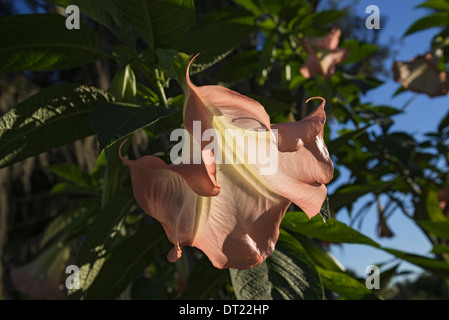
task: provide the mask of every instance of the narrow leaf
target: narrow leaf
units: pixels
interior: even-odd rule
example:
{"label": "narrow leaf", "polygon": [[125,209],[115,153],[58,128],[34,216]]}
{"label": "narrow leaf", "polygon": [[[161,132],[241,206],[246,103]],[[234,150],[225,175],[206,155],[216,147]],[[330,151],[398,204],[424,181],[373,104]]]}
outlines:
{"label": "narrow leaf", "polygon": [[445,276],[449,276],[449,264],[445,262],[438,260],[433,259],[423,256],[409,253],[394,249],[383,248],[383,250],[399,258],[428,270]]}
{"label": "narrow leaf", "polygon": [[367,244],[378,248],[381,246],[373,240],[341,222],[330,217],[325,223],[319,215],[309,220],[307,216],[301,212],[287,212],[283,220],[281,225],[283,228],[292,232],[298,233],[322,240],[335,243],[350,243]]}

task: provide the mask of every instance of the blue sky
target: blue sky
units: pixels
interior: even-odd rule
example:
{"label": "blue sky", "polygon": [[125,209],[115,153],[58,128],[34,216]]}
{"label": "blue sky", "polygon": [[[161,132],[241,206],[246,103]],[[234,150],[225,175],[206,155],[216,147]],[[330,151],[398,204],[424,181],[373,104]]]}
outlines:
{"label": "blue sky", "polygon": [[[428,14],[429,10],[421,8],[413,8],[425,0],[381,0],[377,1],[371,0],[359,0],[353,11],[364,17],[369,17],[365,12],[367,5],[377,5],[380,10],[381,25],[380,38],[380,44],[391,45],[398,50],[397,54],[386,61],[387,68],[390,69],[394,60],[407,61],[419,54],[424,54],[430,47],[430,42],[433,36],[438,33],[438,29],[430,29],[413,34],[405,38],[401,38],[413,22]],[[399,85],[391,77],[380,87],[370,91],[367,95],[363,97],[363,101],[370,102],[376,105],[388,105],[398,107],[403,106],[410,98],[415,97],[415,99],[402,115],[395,117],[395,123],[390,130],[394,131],[405,131],[418,138],[424,133],[435,130],[439,122],[449,109],[449,95],[432,99],[423,94],[418,94],[407,92],[392,98],[393,93],[398,89]],[[376,234],[377,214],[375,207],[366,215],[362,225],[358,230],[380,243],[382,246],[424,255],[428,255],[432,247],[428,240],[412,221],[399,212],[393,214],[388,223],[396,236],[390,239],[379,239]],[[331,251],[344,266],[351,269],[360,275],[364,276],[366,267],[371,264],[375,264],[391,260],[393,256],[371,247],[360,245],[345,245],[341,246],[331,246]],[[407,263],[401,263],[401,270],[421,271],[421,269]],[[350,220],[346,212],[336,216],[339,220],[349,224]]]}

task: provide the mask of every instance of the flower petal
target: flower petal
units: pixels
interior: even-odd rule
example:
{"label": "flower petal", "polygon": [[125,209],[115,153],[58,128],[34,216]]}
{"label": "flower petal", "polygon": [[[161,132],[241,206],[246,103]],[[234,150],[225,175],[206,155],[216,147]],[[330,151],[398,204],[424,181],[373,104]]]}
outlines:
{"label": "flower petal", "polygon": [[204,197],[197,194],[191,189],[188,183],[194,174],[189,178],[181,177],[185,166],[187,172],[191,165],[168,166],[160,159],[150,156],[145,156],[135,160],[124,160],[130,168],[133,190],[137,202],[142,209],[161,223],[174,247],[167,255],[168,261],[175,262],[181,255],[181,246],[194,246],[202,250],[217,268],[233,268],[246,269],[259,264],[273,252],[278,236],[279,225],[286,210],[290,204],[289,200],[274,192],[269,190],[261,179],[257,179],[255,167],[227,165],[220,165],[217,177],[224,187],[217,197]]}
{"label": "flower petal", "polygon": [[329,34],[324,37],[312,39],[304,38],[302,41],[303,48],[307,54],[307,58],[304,66],[300,68],[301,74],[306,78],[310,78],[317,74],[319,74],[327,79],[334,74],[336,65],[347,59],[349,52],[349,48],[338,48],[338,45],[342,31],[338,28],[333,28]]}
{"label": "flower petal", "polygon": [[[212,116],[224,116],[227,121],[235,126],[246,129],[270,128],[270,120],[268,115],[262,105],[256,101],[227,88],[220,86],[204,86],[198,87],[192,84],[188,73],[188,67],[186,76],[190,93],[185,112],[185,124],[188,131],[194,120],[201,120],[205,127],[204,129],[211,128]],[[189,65],[193,62],[193,58]]]}
{"label": "flower petal", "polygon": [[321,62],[320,62],[322,70],[322,75],[326,78],[328,78],[332,76],[335,72],[336,65],[340,63],[346,59],[348,57],[349,53],[349,49],[345,48],[346,49],[339,48],[325,55]]}
{"label": "flower petal", "polygon": [[327,188],[323,185],[330,182],[333,177],[333,165],[329,154],[323,139],[323,129],[326,117],[324,109],[325,100],[321,98],[323,102],[314,112],[304,119],[296,122],[273,125],[273,129],[278,129],[279,152],[278,157],[278,169],[276,174],[272,176],[264,176],[272,188],[279,193],[299,206],[310,218],[318,214],[325,199],[327,192]]}
{"label": "flower petal", "polygon": [[393,66],[394,80],[402,84],[404,88],[415,92],[428,94],[431,97],[446,95],[449,91],[449,77],[447,72],[439,71],[436,66],[430,53],[425,54],[427,55],[420,55],[407,62],[394,62]]}

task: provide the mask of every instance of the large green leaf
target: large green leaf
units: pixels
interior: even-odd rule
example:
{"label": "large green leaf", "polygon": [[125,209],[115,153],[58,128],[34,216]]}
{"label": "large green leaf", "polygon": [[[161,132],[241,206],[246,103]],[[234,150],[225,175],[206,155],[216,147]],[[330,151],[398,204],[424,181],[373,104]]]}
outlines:
{"label": "large green leaf", "polygon": [[409,28],[406,32],[405,35],[406,36],[416,32],[424,30],[429,28],[436,27],[446,26],[449,20],[449,12],[438,12],[433,14],[424,17],[414,22]]}
{"label": "large green leaf", "polygon": [[109,0],[94,0],[96,1],[88,0],[46,0],[47,2],[67,8],[70,5],[75,5],[79,7],[81,12],[85,14],[94,20],[111,29],[112,29],[113,22],[111,14],[115,8],[113,1]]}
{"label": "large green leaf", "polygon": [[0,72],[20,71],[24,70],[33,71],[44,71],[68,69],[84,65],[93,61],[107,56],[101,49],[101,43],[97,34],[85,24],[82,24],[79,30],[68,30],[65,25],[66,20],[62,15],[47,13],[43,14],[17,15],[6,17],[0,19],[0,63]]}
{"label": "large green leaf", "polygon": [[100,148],[103,149],[119,139],[137,130],[147,126],[166,116],[173,114],[176,110],[162,107],[148,106],[143,106],[121,103],[107,103],[98,106],[92,111],[90,119],[92,126],[97,134],[98,139],[100,143]]}
{"label": "large green leaf", "polygon": [[113,0],[116,7],[116,21],[123,27],[131,27],[150,47],[153,51],[157,48],[176,48],[188,30],[195,22],[195,13],[193,0],[166,0],[162,1],[154,0]]}
{"label": "large green leaf", "polygon": [[420,226],[432,235],[436,236],[437,237],[445,239],[449,239],[449,221],[420,221],[422,222],[418,222]]}
{"label": "large green leaf", "polygon": [[181,51],[193,55],[199,54],[193,65],[192,71],[197,72],[206,68],[219,61],[225,57],[236,47],[254,31],[257,30],[255,26],[255,18],[247,13],[237,10],[223,10],[217,11],[211,11],[196,25],[191,30],[182,40],[177,48]]}
{"label": "large green leaf", "polygon": [[365,287],[366,286],[347,274],[341,272],[329,271],[319,267],[318,268],[319,273],[324,286],[328,289],[338,294],[340,297],[352,300],[358,300],[370,295],[371,295],[371,291]]}
{"label": "large green leaf", "polygon": [[95,133],[89,123],[89,114],[94,107],[100,104],[109,102],[111,98],[107,93],[94,87],[75,84],[62,84],[47,88],[43,90],[16,106],[0,118],[0,167],[8,166],[14,163],[86,137]]}
{"label": "large green leaf", "polygon": [[105,262],[103,267],[87,292],[86,299],[95,300],[107,300],[114,299],[125,290],[128,285],[137,278],[152,261],[158,255],[167,248],[165,248],[168,244],[165,233],[159,223],[154,223],[137,231],[134,235],[125,240],[112,251],[109,259]]}
{"label": "large green leaf", "polygon": [[232,283],[237,299],[242,300],[304,300],[302,299],[312,300],[323,299],[323,290],[317,269],[299,242],[285,231],[280,229],[280,236],[275,250],[271,256],[260,265],[247,270],[242,270],[230,269]]}
{"label": "large green leaf", "polygon": [[335,243],[348,243],[367,244],[378,248],[381,246],[373,240],[341,222],[335,219],[331,218],[324,222],[320,216],[316,216],[310,220],[303,212],[287,212],[282,222],[281,227],[293,232],[298,233],[322,240]]}

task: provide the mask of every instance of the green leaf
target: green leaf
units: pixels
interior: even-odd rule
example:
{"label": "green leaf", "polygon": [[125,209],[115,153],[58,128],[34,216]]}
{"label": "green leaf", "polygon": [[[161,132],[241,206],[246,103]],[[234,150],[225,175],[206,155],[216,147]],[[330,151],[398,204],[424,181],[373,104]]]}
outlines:
{"label": "green leaf", "polygon": [[299,241],[315,264],[329,271],[344,272],[345,270],[344,266],[321,244],[315,240],[306,236],[299,234],[293,234],[294,237]]}
{"label": "green leaf", "polygon": [[434,27],[439,27],[446,26],[449,20],[449,13],[447,12],[438,12],[433,14],[424,17],[418,20],[411,25],[404,35],[405,36],[406,36],[419,31]]}
{"label": "green leaf", "polygon": [[106,103],[98,106],[92,111],[90,119],[91,124],[97,134],[101,149],[105,148],[121,138],[126,136],[137,130],[152,124],[163,117],[173,114],[175,110],[162,107],[148,106],[143,106],[121,103]]}
{"label": "green leaf", "polygon": [[113,0],[116,7],[115,14],[115,20],[123,27],[131,27],[153,51],[157,48],[178,48],[178,44],[181,42],[191,26],[195,23],[195,10],[193,0],[166,0],[162,1],[152,0]]}
{"label": "green leaf", "polygon": [[341,297],[352,300],[359,300],[371,294],[370,290],[366,288],[366,286],[350,276],[344,273],[326,270],[322,268],[318,267],[318,270],[323,284],[327,289],[336,293]]}
{"label": "green leaf", "polygon": [[432,253],[439,254],[449,254],[449,246],[447,245],[434,245],[433,250],[432,248]]}
{"label": "green leaf", "polygon": [[83,170],[77,166],[72,164],[55,164],[48,167],[52,172],[59,176],[80,186],[87,187],[92,185],[92,181],[91,177],[88,172]]}
{"label": "green leaf", "polygon": [[191,272],[189,279],[193,284],[188,287],[182,294],[180,298],[181,300],[185,299],[192,300],[204,300],[213,299],[218,291],[223,288],[229,283],[230,280],[229,271],[215,268],[207,257],[204,257],[196,263]]}
{"label": "green leaf", "polygon": [[428,220],[437,222],[440,221],[446,221],[446,218],[444,214],[439,205],[439,199],[437,190],[432,188],[425,188],[420,198],[418,203],[416,205],[416,209],[414,215],[414,219],[420,221],[424,221]]}
{"label": "green leaf", "polygon": [[325,223],[320,216],[316,216],[310,220],[303,212],[287,212],[281,223],[281,227],[292,232],[298,233],[322,240],[335,243],[353,243],[370,245],[379,248],[380,245],[368,237],[364,235],[343,223],[333,218],[329,218]]}
{"label": "green leaf", "polygon": [[69,298],[74,299],[79,298],[85,294],[96,277],[112,247],[114,240],[122,225],[125,217],[135,208],[135,200],[133,195],[131,186],[127,183],[116,194],[103,208],[98,214],[87,234],[79,250],[75,264],[80,267],[80,290],[72,292]]}
{"label": "green leaf", "polygon": [[114,10],[114,5],[113,1],[109,0],[97,0],[93,1],[89,0],[44,0],[47,2],[66,8],[70,5],[75,5],[79,7],[81,12],[87,15],[92,19],[100,23],[104,26],[108,28],[113,32],[113,20],[111,14]]}
{"label": "green leaf", "polygon": [[394,249],[382,248],[385,251],[399,258],[428,270],[435,273],[446,276],[449,276],[449,264],[445,262],[438,260],[433,259],[419,255],[409,253]]}
{"label": "green leaf", "polygon": [[254,24],[255,18],[245,13],[231,11],[231,15],[229,11],[221,10],[218,12],[209,12],[203,20],[192,28],[190,32],[186,35],[177,48],[181,51],[193,55],[200,54],[193,64],[192,72],[198,72],[220,61],[224,58],[236,47],[253,32],[257,30]]}
{"label": "green leaf", "polygon": [[137,278],[153,260],[156,257],[163,251],[168,244],[165,233],[160,224],[154,223],[137,231],[134,235],[125,240],[112,250],[110,258],[104,263],[103,267],[88,291],[86,297],[87,300],[110,300],[114,299],[124,291],[129,284]]}
{"label": "green leaf", "polygon": [[341,47],[350,49],[349,56],[342,64],[346,64],[355,63],[363,60],[375,53],[379,50],[379,47],[375,45],[367,43],[361,43],[360,41],[352,39],[346,39],[341,46]]}
{"label": "green leaf", "polygon": [[237,299],[242,300],[306,300],[312,300],[323,299],[323,291],[318,273],[313,263],[299,242],[285,231],[280,229],[280,236],[275,250],[271,256],[260,265],[247,270],[242,270],[230,269],[232,283]]}
{"label": "green leaf", "polygon": [[111,98],[107,93],[94,87],[75,84],[62,84],[46,88],[18,105],[0,118],[0,167],[8,166],[14,163],[86,137],[95,134],[89,123],[89,114],[94,107],[100,104],[109,102]]}
{"label": "green leaf", "polygon": [[331,154],[335,153],[340,147],[347,145],[348,142],[353,139],[365,133],[370,126],[371,125],[368,125],[364,127],[356,130],[350,131],[346,133],[340,135],[335,139],[327,143],[327,146]]}
{"label": "green leaf", "polygon": [[418,221],[418,224],[429,233],[434,236],[439,237],[437,238],[449,239],[449,221]]}
{"label": "green leaf", "polygon": [[85,24],[82,24],[79,30],[68,30],[65,25],[66,20],[62,15],[48,13],[44,14],[18,15],[6,17],[0,19],[0,61],[0,72],[23,71],[46,71],[70,69],[87,64],[98,59],[108,57],[105,53],[101,51],[101,43],[97,34]]}
{"label": "green leaf", "polygon": [[440,10],[444,10],[449,11],[449,2],[445,0],[429,0],[417,6],[417,8],[428,8]]}

